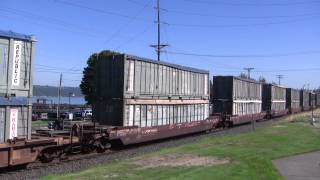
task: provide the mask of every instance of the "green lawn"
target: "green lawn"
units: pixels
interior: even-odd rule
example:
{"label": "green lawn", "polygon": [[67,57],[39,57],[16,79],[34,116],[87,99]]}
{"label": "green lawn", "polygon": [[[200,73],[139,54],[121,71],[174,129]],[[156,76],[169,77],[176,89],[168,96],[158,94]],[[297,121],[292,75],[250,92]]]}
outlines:
{"label": "green lawn", "polygon": [[39,120],[35,121],[32,121],[32,126],[33,128],[46,127],[48,126],[48,123],[52,120]]}
{"label": "green lawn", "polygon": [[[54,175],[41,178],[43,179],[100,179],[135,179],[139,180],[144,179],[203,179],[222,179],[226,180],[235,179],[251,179],[260,180],[283,179],[272,165],[272,160],[290,155],[313,151],[320,150],[320,129],[314,128],[309,125],[306,117],[298,117],[290,120],[287,119],[283,121],[275,123],[270,127],[262,128],[258,129],[254,132],[242,134],[234,135],[215,136],[204,138],[198,142],[184,145],[172,148],[165,149],[126,160],[113,162],[113,163],[70,174]],[[162,157],[168,155],[173,155],[177,154],[191,154],[203,157],[212,157],[230,160],[230,163],[222,165],[198,166],[185,166],[171,167],[165,166],[145,168],[133,162],[149,159],[152,157]]]}

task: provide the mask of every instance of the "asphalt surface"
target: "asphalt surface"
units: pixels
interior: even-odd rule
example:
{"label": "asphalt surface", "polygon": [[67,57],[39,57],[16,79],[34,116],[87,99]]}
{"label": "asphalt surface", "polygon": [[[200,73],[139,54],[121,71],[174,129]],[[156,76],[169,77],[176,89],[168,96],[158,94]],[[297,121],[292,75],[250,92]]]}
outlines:
{"label": "asphalt surface", "polygon": [[302,154],[276,160],[273,161],[273,163],[283,177],[288,180],[320,180],[320,151],[315,152],[303,154]]}

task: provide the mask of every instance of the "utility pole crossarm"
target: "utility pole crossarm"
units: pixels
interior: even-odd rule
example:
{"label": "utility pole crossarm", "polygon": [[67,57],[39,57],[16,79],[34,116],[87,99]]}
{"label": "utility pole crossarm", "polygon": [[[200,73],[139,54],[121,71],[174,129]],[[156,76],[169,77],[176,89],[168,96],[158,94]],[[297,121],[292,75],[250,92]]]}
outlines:
{"label": "utility pole crossarm", "polygon": [[281,79],[285,76],[281,75],[276,75],[276,76],[278,79],[278,85],[281,85]]}
{"label": "utility pole crossarm", "polygon": [[243,69],[247,71],[247,78],[250,79],[250,75],[252,70],[254,70],[254,68],[250,67],[246,68]]}
{"label": "utility pole crossarm", "polygon": [[160,24],[161,26],[160,15],[160,0],[157,0],[157,8],[156,6],[157,12],[157,22],[156,20],[157,26],[157,45],[151,45],[151,47],[155,48],[157,53],[157,60],[160,61],[161,51],[161,49],[169,45],[164,44],[161,44],[161,29]]}

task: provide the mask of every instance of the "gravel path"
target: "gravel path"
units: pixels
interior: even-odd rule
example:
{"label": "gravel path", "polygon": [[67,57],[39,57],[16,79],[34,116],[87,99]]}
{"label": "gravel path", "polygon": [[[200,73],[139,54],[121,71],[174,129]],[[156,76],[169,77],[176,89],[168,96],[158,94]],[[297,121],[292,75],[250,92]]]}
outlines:
{"label": "gravel path", "polygon": [[[236,134],[249,132],[253,130],[251,123],[245,125],[239,126],[221,131],[214,132],[205,134],[205,133],[198,134],[194,135],[190,135],[185,137],[177,138],[149,143],[142,144],[138,146],[131,146],[121,150],[108,153],[100,154],[89,158],[81,159],[53,164],[49,164],[43,167],[36,168],[32,167],[25,169],[8,173],[0,174],[0,179],[6,179],[10,180],[21,179],[34,179],[51,174],[56,174],[67,173],[84,170],[85,169],[103,164],[109,163],[118,160],[122,160],[126,159],[147,153],[153,152],[165,148],[174,147],[188,143],[196,142],[202,138],[210,136],[217,135]],[[263,121],[255,124],[255,127],[258,128],[268,126],[279,119],[273,119],[268,121]]]}

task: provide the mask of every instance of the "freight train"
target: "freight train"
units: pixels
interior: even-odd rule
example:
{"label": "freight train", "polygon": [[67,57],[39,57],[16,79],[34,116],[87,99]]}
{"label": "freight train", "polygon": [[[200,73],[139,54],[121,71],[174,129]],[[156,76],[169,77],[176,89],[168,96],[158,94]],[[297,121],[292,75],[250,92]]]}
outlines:
{"label": "freight train", "polygon": [[[318,99],[320,95],[304,90],[297,90],[283,87],[273,84],[268,84],[232,76],[213,76],[211,85],[209,71],[162,62],[125,54],[114,53],[110,54],[102,52],[98,56],[93,82],[95,91],[95,102],[93,106],[93,122],[75,124],[70,129],[60,130],[39,130],[30,135],[29,131],[30,124],[30,105],[26,102],[20,106],[11,102],[17,97],[4,96],[0,98],[0,123],[4,124],[5,130],[1,130],[3,140],[0,144],[0,167],[23,165],[37,161],[47,162],[75,153],[103,152],[114,146],[134,144],[150,141],[212,130],[223,127],[230,127],[237,125],[309,110],[315,108],[320,105]],[[16,46],[20,41],[35,42],[30,38],[24,38],[26,36],[2,34],[7,43],[14,43],[5,47]],[[24,133],[12,134],[13,125],[21,128]],[[20,108],[29,107],[25,115],[16,110]],[[13,88],[13,92],[17,92],[23,95],[25,94]],[[30,53],[28,62],[33,63]],[[27,77],[31,77],[32,72],[28,72]],[[12,60],[6,59],[0,60],[8,62]]]}

